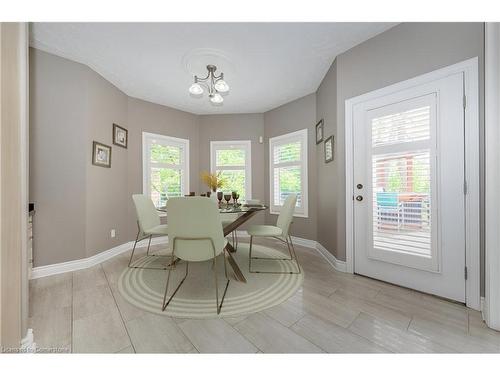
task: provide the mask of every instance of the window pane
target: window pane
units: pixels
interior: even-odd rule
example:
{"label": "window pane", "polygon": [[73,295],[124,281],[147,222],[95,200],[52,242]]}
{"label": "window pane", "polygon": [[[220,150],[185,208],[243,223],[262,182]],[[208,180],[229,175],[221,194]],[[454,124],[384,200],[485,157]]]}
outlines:
{"label": "window pane", "polygon": [[153,168],[151,170],[151,197],[156,207],[165,206],[168,198],[181,196],[182,192],[181,181],[182,174],[181,170],[166,168]]}
{"label": "window pane", "polygon": [[372,147],[389,145],[399,143],[413,142],[430,139],[430,106],[418,108],[372,119]]}
{"label": "window pane", "polygon": [[292,193],[297,193],[297,202],[296,206],[300,208],[302,204],[301,187],[301,171],[299,166],[291,166],[289,167],[274,168],[274,189],[275,187],[274,196],[274,205],[283,205],[286,197]]}
{"label": "window pane", "polygon": [[245,166],[245,150],[241,149],[223,149],[221,150],[216,150],[216,166]]}
{"label": "window pane", "polygon": [[282,145],[276,146],[274,147],[274,151],[273,160],[274,164],[277,164],[285,162],[300,161],[301,145],[300,141],[296,141],[298,142],[294,142]]}
{"label": "window pane", "polygon": [[151,153],[151,161],[154,162],[165,163],[169,164],[180,165],[181,161],[181,147],[169,146],[154,143],[150,146]]}
{"label": "window pane", "polygon": [[240,194],[240,200],[246,200],[245,183],[245,170],[222,170],[216,172],[221,172],[221,176],[225,182],[224,186],[222,189],[225,193],[229,193],[235,191]]}

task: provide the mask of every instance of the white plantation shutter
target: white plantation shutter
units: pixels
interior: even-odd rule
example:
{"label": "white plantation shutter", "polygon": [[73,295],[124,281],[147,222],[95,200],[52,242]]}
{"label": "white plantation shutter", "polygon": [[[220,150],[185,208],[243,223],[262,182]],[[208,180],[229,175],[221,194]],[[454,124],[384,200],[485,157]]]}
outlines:
{"label": "white plantation shutter", "polygon": [[430,106],[423,107],[414,109],[377,118],[372,120],[372,143],[373,147],[388,145],[406,142],[412,142],[430,139]]}
{"label": "white plantation shutter", "polygon": [[431,189],[432,161],[433,150],[431,120],[431,105],[421,105],[416,107],[371,118],[372,142],[372,179],[373,201],[373,247],[378,250],[411,254],[417,256],[432,257]]}
{"label": "white plantation shutter", "polygon": [[297,194],[297,202],[295,212],[295,216],[300,216],[307,217],[308,213],[307,186],[307,129],[272,138],[270,138],[270,194],[271,203],[270,212],[275,214],[279,212],[287,196],[293,193]]}

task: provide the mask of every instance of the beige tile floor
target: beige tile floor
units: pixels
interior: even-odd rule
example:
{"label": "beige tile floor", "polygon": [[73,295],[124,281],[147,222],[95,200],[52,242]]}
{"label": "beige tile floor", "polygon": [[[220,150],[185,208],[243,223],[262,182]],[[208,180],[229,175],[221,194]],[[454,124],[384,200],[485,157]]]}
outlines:
{"label": "beige tile floor", "polygon": [[[500,332],[489,330],[481,319],[480,313],[460,305],[417,292],[360,276],[336,272],[315,250],[295,246],[305,274],[304,286],[288,301],[264,311],[246,316],[205,320],[180,319],[161,316],[138,309],[124,300],[119,293],[116,284],[119,276],[128,262],[128,252],[90,269],[33,280],[30,284],[30,325],[34,330],[35,340],[39,348],[52,349],[69,352],[141,353],[231,353],[235,352],[294,353],[318,352],[341,353],[398,352],[405,353],[438,352],[500,352]],[[262,240],[264,244],[277,246],[275,242]]]}

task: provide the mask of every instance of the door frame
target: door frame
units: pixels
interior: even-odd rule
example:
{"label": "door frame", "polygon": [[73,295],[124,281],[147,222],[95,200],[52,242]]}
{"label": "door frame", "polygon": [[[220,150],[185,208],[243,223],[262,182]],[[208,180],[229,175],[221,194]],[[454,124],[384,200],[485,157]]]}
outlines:
{"label": "door frame", "polygon": [[465,137],[465,177],[467,184],[467,191],[465,204],[466,230],[466,257],[465,261],[468,276],[466,282],[466,306],[480,311],[480,187],[479,167],[480,163],[479,148],[479,87],[478,56],[470,59],[376,90],[345,100],[345,127],[344,131],[345,153],[346,192],[345,196],[346,210],[346,264],[347,272],[354,273],[354,221],[353,140],[353,111],[355,105],[403,90],[444,78],[450,75],[464,73]]}
{"label": "door frame", "polygon": [[500,203],[498,196],[498,190],[500,186],[500,172],[498,168],[498,164],[500,141],[500,132],[498,126],[500,119],[500,112],[497,107],[500,102],[500,23],[486,23],[485,28],[485,156],[485,200],[489,203],[485,208],[485,302],[483,308],[483,316],[488,326],[500,331],[500,267],[500,249],[499,245],[500,235],[498,230]]}

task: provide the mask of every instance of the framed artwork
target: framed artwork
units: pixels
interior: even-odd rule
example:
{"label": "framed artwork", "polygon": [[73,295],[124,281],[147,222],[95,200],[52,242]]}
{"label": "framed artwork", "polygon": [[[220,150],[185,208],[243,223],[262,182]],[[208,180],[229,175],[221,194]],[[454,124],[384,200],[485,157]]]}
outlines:
{"label": "framed artwork", "polygon": [[329,163],[329,162],[333,161],[334,157],[334,148],[333,150],[334,144],[334,136],[332,135],[326,139],[324,143],[324,147],[325,163]]}
{"label": "framed artwork", "polygon": [[128,130],[116,124],[113,124],[113,144],[125,148],[127,148],[128,140]]}
{"label": "framed artwork", "polygon": [[98,166],[109,168],[111,167],[111,146],[105,145],[99,142],[93,141],[92,164]]}
{"label": "framed artwork", "polygon": [[322,118],[316,125],[316,144],[318,144],[322,142],[323,140],[324,124],[324,120]]}

